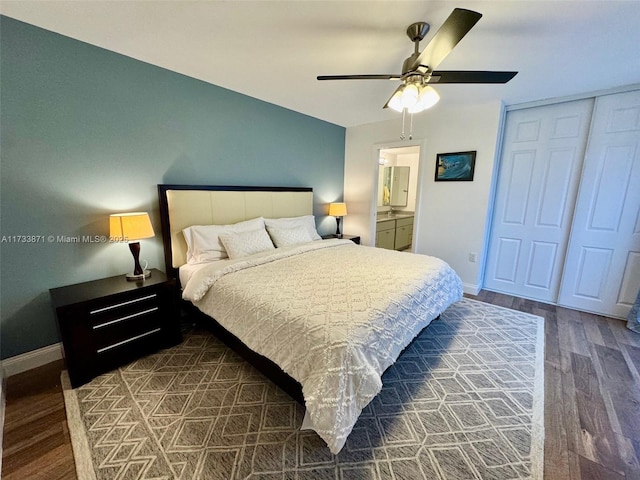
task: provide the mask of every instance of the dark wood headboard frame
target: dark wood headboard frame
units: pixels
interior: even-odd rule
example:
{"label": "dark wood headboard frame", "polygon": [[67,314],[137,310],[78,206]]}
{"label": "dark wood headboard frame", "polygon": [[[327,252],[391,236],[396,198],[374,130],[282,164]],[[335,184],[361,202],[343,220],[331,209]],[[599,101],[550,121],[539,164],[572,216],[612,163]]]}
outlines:
{"label": "dark wood headboard frame", "polygon": [[161,226],[165,264],[165,271],[168,277],[178,281],[178,269],[173,267],[172,259],[170,229],[170,222],[167,198],[167,191],[174,190],[213,191],[260,191],[283,192],[311,192],[314,190],[309,187],[280,187],[258,186],[232,186],[210,185],[195,185],[173,184],[157,184],[158,191]]}

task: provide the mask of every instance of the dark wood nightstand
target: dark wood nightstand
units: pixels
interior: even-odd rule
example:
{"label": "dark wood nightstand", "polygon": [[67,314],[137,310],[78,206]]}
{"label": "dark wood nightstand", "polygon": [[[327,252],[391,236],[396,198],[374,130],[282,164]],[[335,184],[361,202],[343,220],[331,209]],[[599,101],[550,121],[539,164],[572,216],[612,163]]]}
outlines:
{"label": "dark wood nightstand", "polygon": [[153,351],[179,343],[182,339],[175,295],[175,281],[169,280],[160,270],[152,269],[150,278],[137,282],[127,281],[124,275],[63,287],[51,289],[50,293],[64,348],[65,358],[71,383],[74,388],[83,384],[100,374],[127,363]]}
{"label": "dark wood nightstand", "polygon": [[332,235],[326,235],[322,236],[322,239],[327,239],[340,238],[350,240],[359,245],[361,240],[359,236],[348,235],[344,234],[340,237],[334,234],[330,234]]}

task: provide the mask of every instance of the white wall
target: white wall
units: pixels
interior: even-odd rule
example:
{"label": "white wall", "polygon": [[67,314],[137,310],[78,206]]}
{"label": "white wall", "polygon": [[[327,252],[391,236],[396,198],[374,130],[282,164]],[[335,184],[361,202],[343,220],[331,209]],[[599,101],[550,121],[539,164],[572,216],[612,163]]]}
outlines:
{"label": "white wall", "polygon": [[[445,109],[439,106],[414,117],[413,141],[399,142],[401,118],[394,120],[348,128],[346,134],[345,157],[345,187],[344,198],[350,213],[345,219],[344,232],[361,236],[363,244],[372,246],[375,242],[372,233],[375,223],[374,187],[378,179],[378,166],[377,149],[382,146],[422,145],[420,176],[413,250],[417,253],[437,256],[448,262],[462,278],[466,292],[477,293],[480,287],[482,259],[491,188],[502,110],[502,104],[496,103],[469,105]],[[434,182],[436,153],[477,150],[474,182]],[[476,263],[469,261],[469,253],[477,253]]]}

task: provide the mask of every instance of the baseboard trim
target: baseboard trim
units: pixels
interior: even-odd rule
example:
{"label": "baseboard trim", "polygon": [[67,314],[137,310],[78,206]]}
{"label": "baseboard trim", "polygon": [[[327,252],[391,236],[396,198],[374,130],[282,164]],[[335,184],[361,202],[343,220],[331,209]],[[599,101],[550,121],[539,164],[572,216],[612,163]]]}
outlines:
{"label": "baseboard trim", "polygon": [[2,361],[2,366],[5,376],[7,377],[30,370],[63,358],[63,354],[62,343],[57,343],[8,358]]}
{"label": "baseboard trim", "polygon": [[473,284],[463,283],[463,292],[470,295],[474,295],[474,296],[478,295],[481,289],[480,286]]}

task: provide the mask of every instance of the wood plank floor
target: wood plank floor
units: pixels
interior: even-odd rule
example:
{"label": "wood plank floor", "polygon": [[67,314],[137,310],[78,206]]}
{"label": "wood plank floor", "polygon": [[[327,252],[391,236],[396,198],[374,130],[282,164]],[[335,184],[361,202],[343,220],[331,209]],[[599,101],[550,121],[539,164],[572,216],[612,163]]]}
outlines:
{"label": "wood plank floor", "polygon": [[[612,480],[625,479],[640,480],[640,335],[627,330],[623,321],[566,309],[506,295],[484,291],[469,298],[545,317],[545,452],[544,479],[549,480]],[[75,479],[76,475],[60,382],[61,360],[7,379],[6,404],[3,446],[2,478],[6,480],[23,479]]]}

